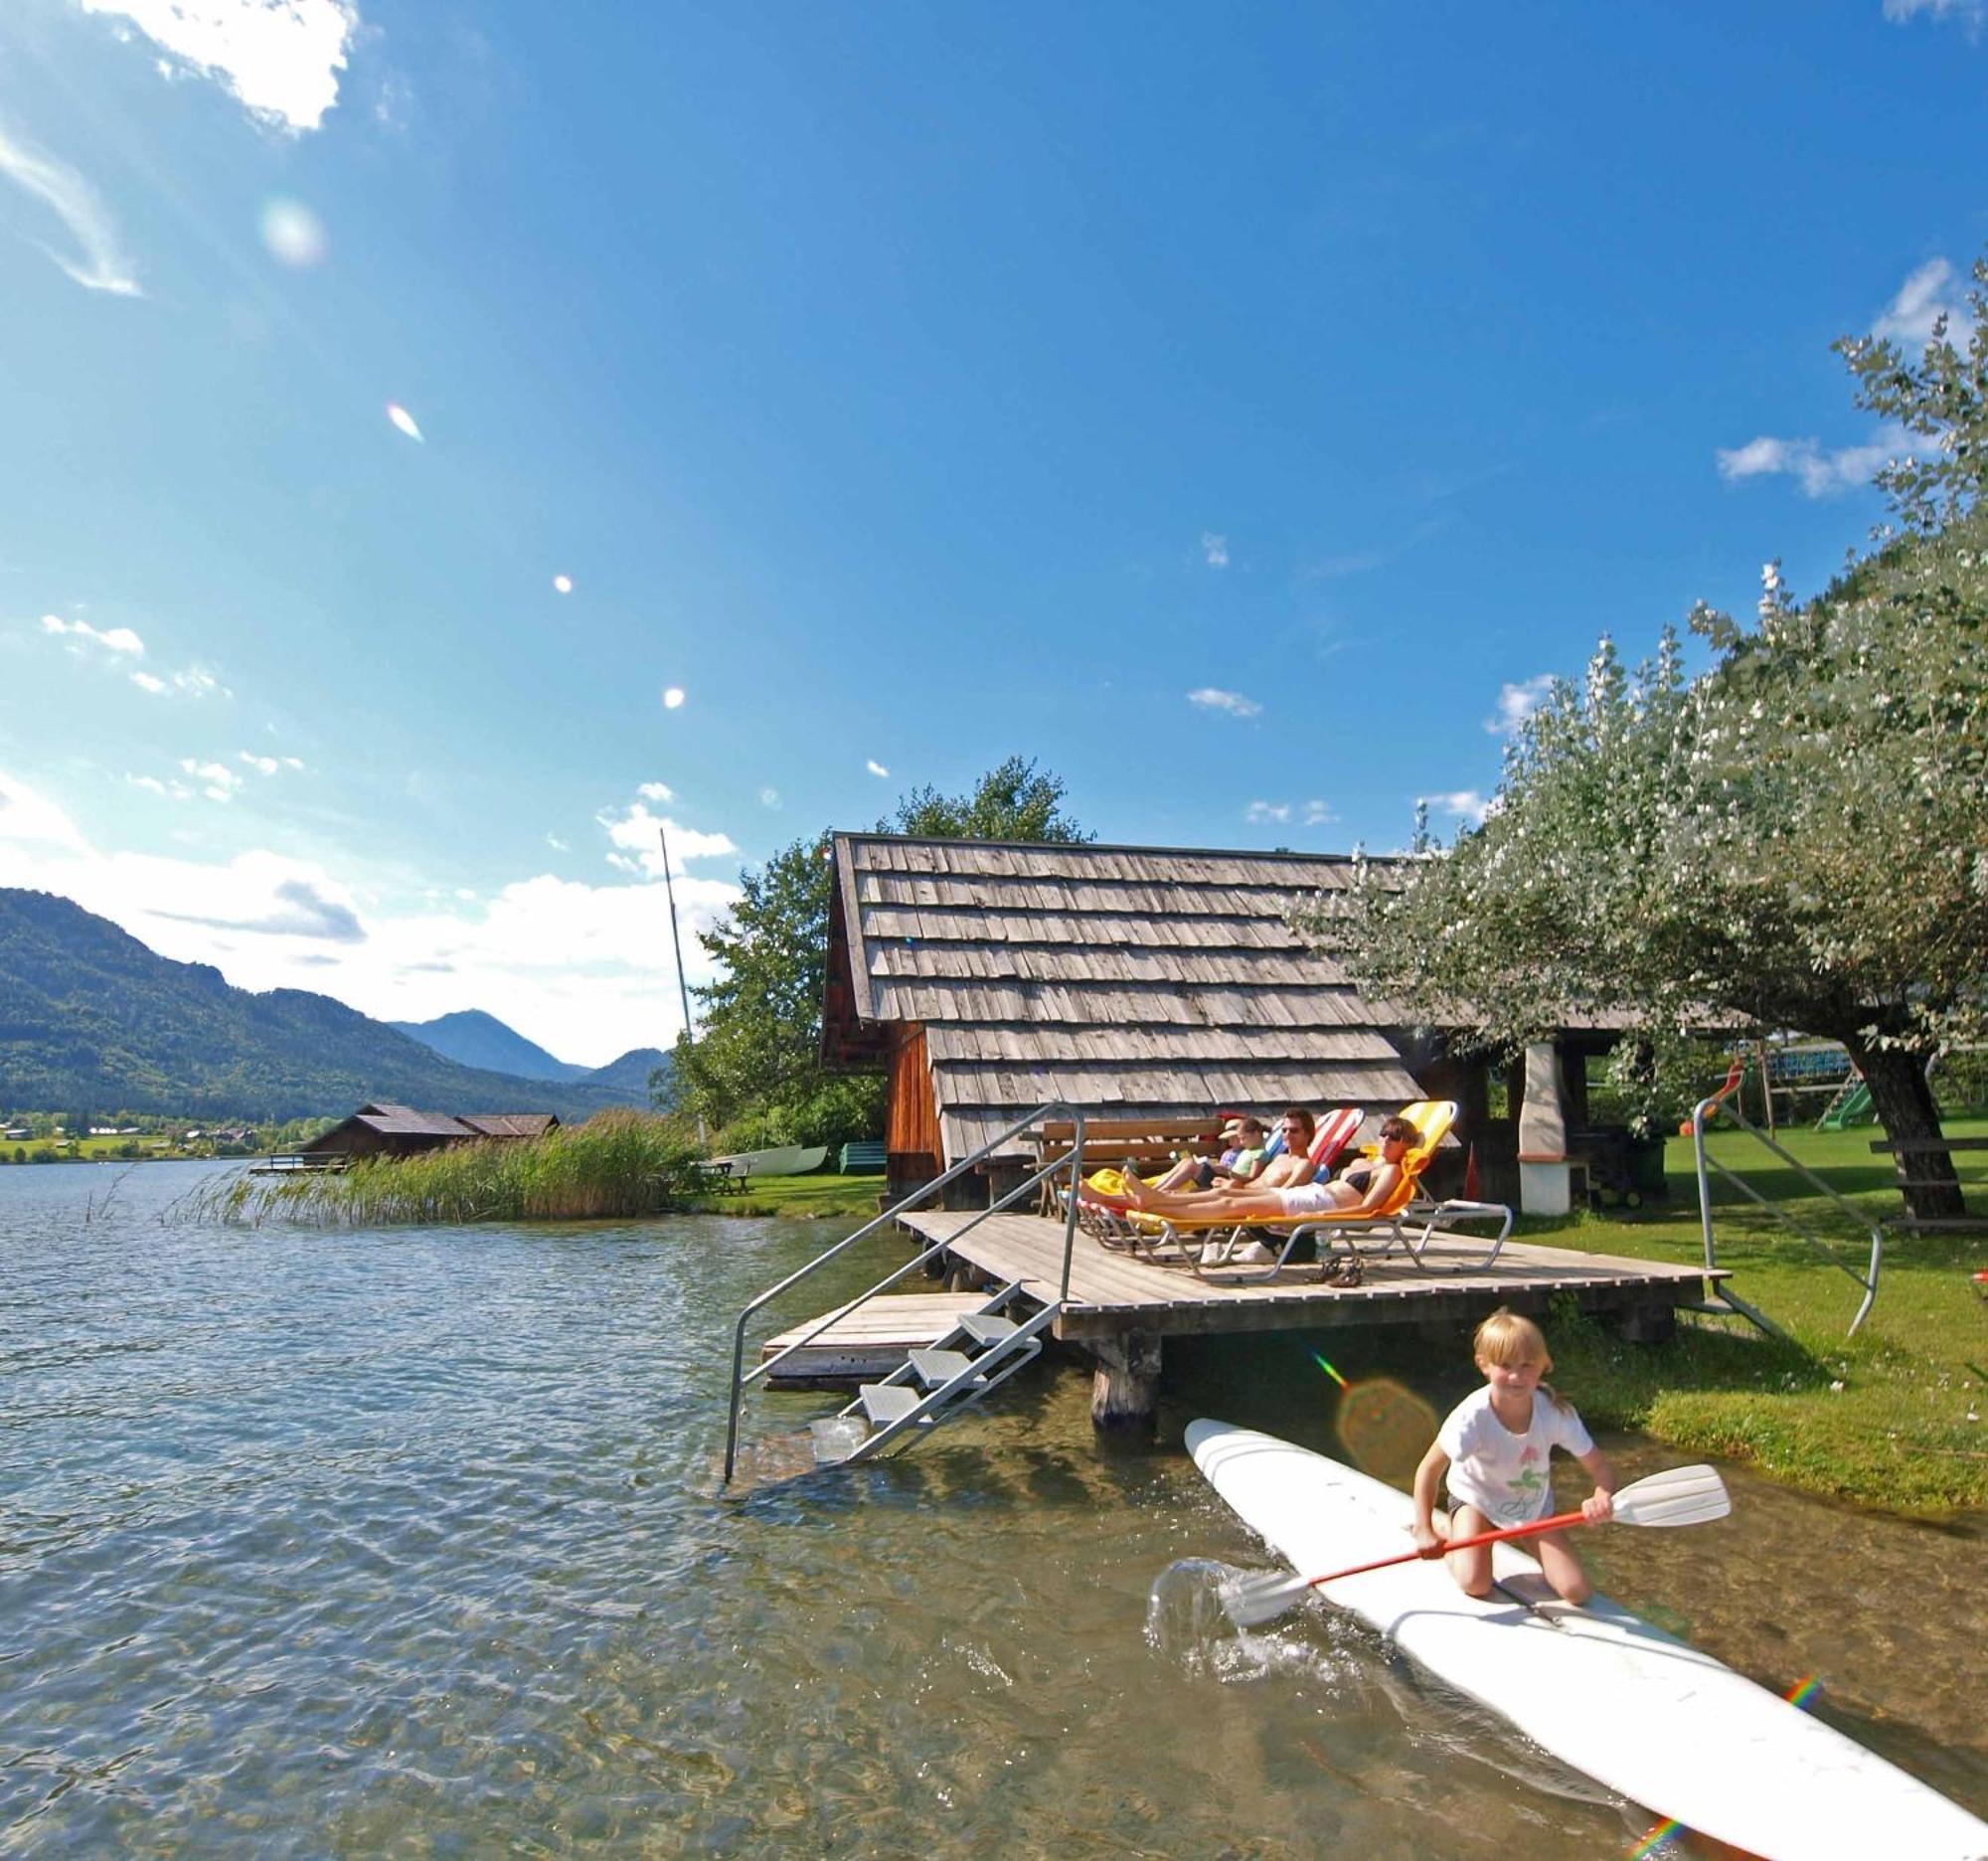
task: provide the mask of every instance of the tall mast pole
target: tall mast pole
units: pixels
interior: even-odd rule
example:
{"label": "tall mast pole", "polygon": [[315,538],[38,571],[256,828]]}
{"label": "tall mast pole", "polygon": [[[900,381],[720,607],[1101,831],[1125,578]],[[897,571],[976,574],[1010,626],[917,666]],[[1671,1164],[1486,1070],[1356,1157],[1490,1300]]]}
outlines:
{"label": "tall mast pole", "polygon": [[[694,1042],[694,1029],[681,950],[681,945],[667,846],[666,831],[659,820],[658,828],[676,967],[684,1019],[686,1037]],[[708,1140],[705,1119],[700,1111],[697,1122],[700,1144]]]}

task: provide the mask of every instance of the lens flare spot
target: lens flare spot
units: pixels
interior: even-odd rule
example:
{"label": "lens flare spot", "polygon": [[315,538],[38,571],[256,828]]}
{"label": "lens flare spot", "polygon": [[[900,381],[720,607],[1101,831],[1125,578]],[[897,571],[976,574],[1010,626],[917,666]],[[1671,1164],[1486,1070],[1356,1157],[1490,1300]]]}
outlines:
{"label": "lens flare spot", "polygon": [[311,209],[296,200],[278,197],[269,200],[262,209],[259,221],[260,235],[267,251],[281,262],[299,268],[311,267],[323,261],[328,252],[328,237],[323,223]]}
{"label": "lens flare spot", "polygon": [[1321,1354],[1314,1353],[1314,1360],[1323,1371],[1335,1381],[1343,1391],[1351,1388],[1348,1382]]}
{"label": "lens flare spot", "polygon": [[556,592],[562,594],[572,593],[574,585],[571,577],[561,573],[553,578],[553,586]]}
{"label": "lens flare spot", "polygon": [[417,442],[423,442],[423,436],[414,417],[401,405],[389,402],[386,407],[386,415],[391,423],[406,436]]}
{"label": "lens flare spot", "polygon": [[1337,1437],[1355,1465],[1377,1478],[1403,1477],[1411,1472],[1436,1435],[1437,1419],[1429,1405],[1411,1391],[1391,1379],[1377,1378],[1361,1382],[1348,1390],[1334,1420]]}
{"label": "lens flare spot", "polygon": [[672,711],[681,708],[685,701],[686,695],[682,688],[673,686],[663,689],[662,702],[665,709]]}

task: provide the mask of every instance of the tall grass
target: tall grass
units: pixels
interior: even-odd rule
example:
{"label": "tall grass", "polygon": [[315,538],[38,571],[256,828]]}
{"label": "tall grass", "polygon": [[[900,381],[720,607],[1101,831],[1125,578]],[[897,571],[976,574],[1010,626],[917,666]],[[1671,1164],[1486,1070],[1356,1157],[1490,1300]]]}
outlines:
{"label": "tall grass", "polygon": [[695,1152],[668,1120],[631,1110],[599,1112],[580,1125],[559,1128],[536,1140],[484,1142],[454,1146],[409,1157],[365,1159],[346,1171],[257,1176],[243,1172],[224,1179],[195,1197],[186,1210],[192,1218],[255,1225],[272,1220],[331,1226],[605,1218],[658,1214],[686,1206],[696,1199]]}

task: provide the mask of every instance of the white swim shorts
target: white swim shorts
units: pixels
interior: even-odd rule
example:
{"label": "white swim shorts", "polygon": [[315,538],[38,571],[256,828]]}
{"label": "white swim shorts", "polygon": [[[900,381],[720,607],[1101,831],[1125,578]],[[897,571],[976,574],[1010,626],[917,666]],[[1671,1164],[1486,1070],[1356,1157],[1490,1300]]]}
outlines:
{"label": "white swim shorts", "polygon": [[1336,1212],[1341,1206],[1331,1192],[1330,1185],[1314,1182],[1275,1190],[1284,1214],[1291,1217]]}

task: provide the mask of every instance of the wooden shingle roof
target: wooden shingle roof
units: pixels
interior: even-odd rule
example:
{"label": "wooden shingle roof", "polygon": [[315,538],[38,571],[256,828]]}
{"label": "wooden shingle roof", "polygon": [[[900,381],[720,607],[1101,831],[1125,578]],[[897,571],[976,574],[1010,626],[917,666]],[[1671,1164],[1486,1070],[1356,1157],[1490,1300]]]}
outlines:
{"label": "wooden shingle roof", "polygon": [[1310,950],[1285,922],[1291,907],[1348,885],[1351,860],[1319,856],[1089,845],[1064,846],[837,834],[824,1056],[830,1062],[876,1060],[878,1031],[894,1023],[921,1026],[947,1158],[959,1159],[1038,1102],[1057,1099],[1111,1115],[1197,1116],[1214,1108],[1358,1103],[1377,1115],[1420,1095],[1383,1030],[1389,1019],[1356,994],[1337,961]]}

